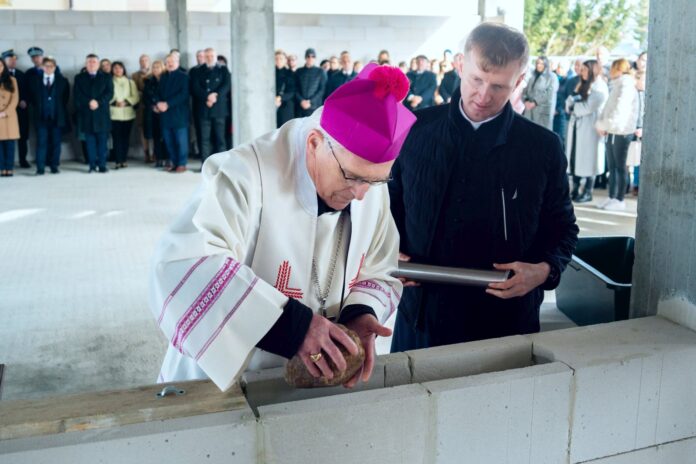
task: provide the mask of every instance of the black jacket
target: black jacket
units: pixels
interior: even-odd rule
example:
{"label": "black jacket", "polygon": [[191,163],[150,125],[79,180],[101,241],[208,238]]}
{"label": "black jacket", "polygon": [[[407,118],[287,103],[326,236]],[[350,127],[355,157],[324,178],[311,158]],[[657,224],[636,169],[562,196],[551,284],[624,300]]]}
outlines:
{"label": "black jacket", "polygon": [[[194,116],[200,118],[224,118],[229,115],[230,111],[227,104],[231,86],[231,77],[227,68],[223,66],[217,65],[209,69],[207,65],[202,65],[189,73],[191,92],[195,101],[194,106]],[[210,93],[218,93],[217,102],[210,108],[205,104]]]}
{"label": "black jacket", "polygon": [[339,87],[344,84],[354,79],[358,75],[354,71],[347,75],[341,70],[334,73],[328,78],[326,87],[325,92],[324,100]]}
{"label": "black jacket", "polygon": [[[109,132],[111,128],[111,122],[109,106],[114,93],[112,76],[103,73],[99,70],[93,78],[86,72],[76,75],[73,93],[73,99],[74,107],[77,113],[78,125],[81,132],[86,133]],[[95,110],[91,110],[88,103],[92,100],[97,100],[99,107]]]}
{"label": "black jacket", "polygon": [[539,331],[539,308],[543,298],[543,289],[554,289],[573,252],[578,233],[566,175],[567,162],[558,137],[553,133],[516,114],[508,103],[500,117],[480,127],[476,133],[459,111],[460,91],[456,89],[451,103],[420,111],[393,169],[393,180],[389,186],[392,213],[401,236],[400,250],[411,256],[414,262],[458,267],[493,268],[492,264],[519,261],[531,263],[548,262],[553,270],[547,283],[522,297],[504,300],[488,295],[481,288],[425,284],[405,289],[399,308],[400,315],[409,325],[427,333],[436,345]]}
{"label": "black jacket", "polygon": [[414,110],[424,109],[434,105],[434,96],[437,85],[437,76],[432,72],[427,70],[419,73],[412,71],[406,74],[410,82],[410,89],[407,97],[404,101],[404,103],[409,109],[413,109],[407,99],[412,95],[420,96],[424,99]]}
{"label": "black jacket", "polygon": [[57,126],[64,129],[69,127],[70,121],[67,107],[69,102],[69,81],[63,76],[57,72],[54,75],[54,81],[49,92],[45,87],[45,83],[41,78],[43,75],[35,77],[28,83],[28,93],[29,101],[33,108],[32,112],[33,122],[36,128],[44,119],[44,111],[49,103],[48,98],[52,99],[54,110],[54,120]]}
{"label": "black jacket", "polygon": [[286,122],[294,118],[295,110],[296,79],[293,71],[287,68],[275,68],[275,74],[276,96],[281,97],[281,105],[277,109],[277,127],[281,126]]}
{"label": "black jacket", "polygon": [[458,88],[461,82],[460,78],[456,70],[453,69],[445,73],[439,87],[439,94],[442,98],[444,103],[448,103],[452,96],[456,88]]}
{"label": "black jacket", "polygon": [[[296,116],[308,116],[315,110],[322,105],[323,101],[327,78],[326,74],[321,68],[316,66],[309,68],[305,66],[300,68],[295,72],[296,80],[296,100],[297,104],[296,111]],[[310,108],[307,110],[302,109],[299,104],[301,100],[310,100],[311,104]]]}
{"label": "black jacket", "polygon": [[161,127],[164,129],[178,129],[188,127],[189,123],[189,75],[179,69],[172,72],[166,72],[160,78],[157,95],[157,102],[166,102],[168,106],[168,110],[160,114]]}

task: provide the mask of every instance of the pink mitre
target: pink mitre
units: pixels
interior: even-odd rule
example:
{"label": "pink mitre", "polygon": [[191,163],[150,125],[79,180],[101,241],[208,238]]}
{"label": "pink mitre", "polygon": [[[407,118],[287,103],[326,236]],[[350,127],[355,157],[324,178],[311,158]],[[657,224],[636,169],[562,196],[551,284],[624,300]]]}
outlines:
{"label": "pink mitre", "polygon": [[366,66],[355,79],[341,86],[328,97],[324,104],[320,124],[324,130],[350,152],[373,163],[379,164],[393,160],[397,157],[411,127],[417,118],[401,103],[408,93],[409,81],[400,69],[393,67],[371,63]]}

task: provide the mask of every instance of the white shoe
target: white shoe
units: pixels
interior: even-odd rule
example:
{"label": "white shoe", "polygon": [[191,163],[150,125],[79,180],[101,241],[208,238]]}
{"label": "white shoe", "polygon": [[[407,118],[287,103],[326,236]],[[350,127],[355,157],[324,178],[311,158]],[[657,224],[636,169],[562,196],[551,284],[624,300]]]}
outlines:
{"label": "white shoe", "polygon": [[610,211],[625,211],[626,209],[626,205],[625,201],[620,201],[616,199],[612,199],[604,208],[605,210]]}
{"label": "white shoe", "polygon": [[597,203],[597,208],[600,209],[605,209],[608,204],[614,200],[611,198],[606,198],[598,204]]}

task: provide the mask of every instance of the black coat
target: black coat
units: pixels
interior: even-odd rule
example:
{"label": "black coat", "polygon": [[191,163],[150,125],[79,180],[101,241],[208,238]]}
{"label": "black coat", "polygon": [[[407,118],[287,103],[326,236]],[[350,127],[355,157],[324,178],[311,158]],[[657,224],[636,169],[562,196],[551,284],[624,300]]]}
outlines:
{"label": "black coat", "polygon": [[[321,68],[316,66],[309,68],[305,66],[300,68],[295,72],[296,80],[296,115],[301,117],[308,116],[321,106],[323,101],[327,78],[325,72]],[[301,100],[310,100],[311,104],[310,108],[307,110],[302,109],[299,104]]]}
{"label": "black coat", "polygon": [[39,126],[43,120],[44,109],[48,103],[47,98],[51,98],[55,107],[54,119],[56,126],[63,129],[69,128],[70,120],[68,112],[69,94],[70,92],[68,79],[56,72],[54,75],[54,81],[51,87],[50,92],[45,89],[45,83],[41,78],[44,74],[32,78],[28,86],[29,101],[33,108],[32,112],[32,116],[34,127]]}
{"label": "black coat", "polygon": [[[459,111],[460,91],[456,89],[451,103],[420,111],[393,169],[393,180],[389,186],[392,213],[401,237],[400,250],[413,258],[413,262],[458,267],[493,268],[493,263],[525,262],[532,263],[547,261],[553,269],[546,283],[522,297],[503,300],[487,294],[480,288],[428,284],[405,288],[398,315],[410,326],[428,334],[432,346],[480,339],[535,332],[539,330],[539,308],[543,298],[543,289],[554,289],[574,250],[578,233],[566,175],[567,162],[558,137],[553,133],[516,114],[508,103],[500,117],[480,127],[476,133]],[[406,342],[395,350],[410,348]],[[397,321],[396,341],[400,338]]]}
{"label": "black coat", "polygon": [[277,127],[281,126],[286,122],[294,118],[295,112],[296,79],[293,71],[287,68],[275,68],[275,74],[276,96],[281,97],[281,104],[277,109]]}
{"label": "black coat", "polygon": [[164,129],[178,129],[188,127],[189,123],[189,75],[179,69],[172,72],[167,72],[162,75],[159,82],[157,97],[157,102],[166,102],[168,106],[167,111],[160,114],[161,127]]}
{"label": "black coat", "polygon": [[[410,109],[414,109],[415,110],[427,108],[434,105],[434,96],[437,85],[437,77],[433,72],[425,70],[421,74],[414,71],[407,73],[410,83],[410,87],[407,99],[404,100],[404,104]],[[412,94],[423,98],[422,102],[415,108],[412,108],[407,100]]]}
{"label": "black coat", "polygon": [[[78,125],[81,132],[88,133],[109,132],[111,128],[111,122],[109,106],[114,93],[112,76],[103,73],[99,70],[93,79],[87,72],[81,73],[76,76],[73,93],[73,101],[74,107],[77,113]],[[88,103],[92,100],[97,100],[99,107],[95,110],[91,110]]]}
{"label": "black coat", "polygon": [[[229,115],[228,98],[231,88],[231,77],[227,68],[223,66],[217,65],[209,69],[207,65],[203,65],[195,68],[189,74],[191,92],[194,100],[194,116],[198,118],[224,118]],[[205,104],[210,93],[218,93],[217,102],[210,108]]]}
{"label": "black coat", "polygon": [[344,84],[354,79],[358,75],[354,71],[347,75],[341,71],[337,71],[328,78],[326,87],[325,92],[324,100],[339,87]]}
{"label": "black coat", "polygon": [[442,98],[444,103],[448,103],[452,96],[454,92],[460,85],[461,81],[457,71],[453,69],[445,73],[439,87],[439,94]]}

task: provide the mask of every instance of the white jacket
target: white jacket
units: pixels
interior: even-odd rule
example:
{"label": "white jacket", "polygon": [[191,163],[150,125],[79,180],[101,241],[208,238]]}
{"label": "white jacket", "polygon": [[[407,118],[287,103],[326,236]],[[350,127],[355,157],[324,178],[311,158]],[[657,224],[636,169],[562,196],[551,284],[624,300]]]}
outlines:
{"label": "white jacket", "polygon": [[639,98],[635,80],[632,76],[625,74],[613,80],[610,93],[608,99],[600,116],[596,124],[597,129],[605,131],[610,134],[621,135],[629,135],[635,132],[639,109]]}

